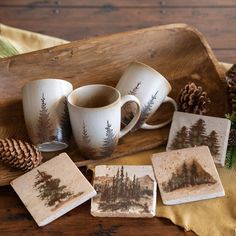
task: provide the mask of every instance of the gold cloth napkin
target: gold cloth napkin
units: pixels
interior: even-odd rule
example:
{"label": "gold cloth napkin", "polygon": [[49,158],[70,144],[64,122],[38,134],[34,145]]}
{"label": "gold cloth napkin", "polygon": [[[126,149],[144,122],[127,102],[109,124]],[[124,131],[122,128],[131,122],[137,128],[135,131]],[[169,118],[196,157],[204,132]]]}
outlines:
{"label": "gold cloth napkin", "polygon": [[19,53],[25,53],[42,49],[55,46],[58,45],[68,43],[68,41],[49,36],[31,32],[11,27],[1,24],[0,25],[0,36],[1,36],[9,42],[16,48]]}
{"label": "gold cloth napkin", "polygon": [[[226,195],[225,197],[208,200],[172,206],[163,205],[159,194],[157,201],[157,217],[164,217],[169,219],[176,224],[183,227],[186,231],[193,230],[197,235],[216,236],[236,236],[236,165],[233,169],[229,170],[225,168],[219,168],[218,171],[224,187]],[[3,36],[11,42],[18,51],[22,53],[54,46],[69,42],[67,41],[52,37],[34,33],[17,29],[0,24],[0,35]],[[104,164],[131,165],[147,165],[151,164],[150,156],[154,153],[164,151],[165,147],[154,150],[144,152],[129,156],[124,157],[104,163]],[[223,65],[228,69],[230,65]]]}

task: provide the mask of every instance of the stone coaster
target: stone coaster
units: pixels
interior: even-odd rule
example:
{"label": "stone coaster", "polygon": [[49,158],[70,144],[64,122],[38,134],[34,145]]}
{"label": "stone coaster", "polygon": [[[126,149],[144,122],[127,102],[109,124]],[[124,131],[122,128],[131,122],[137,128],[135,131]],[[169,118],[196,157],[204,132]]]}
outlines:
{"label": "stone coaster", "polygon": [[92,186],[83,175],[66,153],[63,153],[48,161],[36,168],[12,181],[11,185],[14,189],[32,216],[39,226],[43,226],[51,222],[89,199],[96,195],[96,192]]}
{"label": "stone coaster", "polygon": [[214,163],[210,152],[208,146],[202,146],[200,147],[190,148],[170,151],[154,154],[152,156],[152,162],[162,199],[163,203],[167,205],[171,205],[207,199],[225,196],[224,190]]}
{"label": "stone coaster", "polygon": [[167,150],[173,150],[190,147],[207,145],[209,148],[213,157],[215,164],[222,166],[224,167],[230,129],[231,123],[228,119],[222,118],[205,116],[192,114],[181,112],[175,112],[174,114],[169,136],[167,147]]}
{"label": "stone coaster", "polygon": [[157,184],[154,175],[152,166],[130,166],[126,165],[122,166],[108,165],[102,165],[95,168],[94,187],[98,194],[92,199],[91,204],[91,213],[93,216],[104,217],[151,217],[155,216],[156,208],[156,196]]}

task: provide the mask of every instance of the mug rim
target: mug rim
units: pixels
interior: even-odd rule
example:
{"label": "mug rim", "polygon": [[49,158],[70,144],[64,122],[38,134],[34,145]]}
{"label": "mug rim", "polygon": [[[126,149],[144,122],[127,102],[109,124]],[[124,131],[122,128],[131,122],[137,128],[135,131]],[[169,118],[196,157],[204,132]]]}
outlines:
{"label": "mug rim", "polygon": [[170,90],[171,92],[172,88],[168,80],[159,72],[150,66],[146,64],[139,61],[134,61],[130,63],[133,64],[140,65],[144,67],[150,71],[151,71],[158,75],[159,76],[161,76],[164,80],[169,88],[169,92]]}
{"label": "mug rim", "polygon": [[22,88],[22,92],[23,92],[25,88],[34,84],[38,82],[43,82],[50,81],[57,82],[55,81],[62,83],[64,83],[68,85],[73,89],[73,87],[72,83],[71,83],[68,81],[63,79],[53,78],[45,78],[43,79],[39,79],[28,81],[27,84],[26,82]]}
{"label": "mug rim", "polygon": [[[68,96],[67,97],[67,101],[72,107],[82,109],[100,109],[106,109],[112,107],[117,104],[120,100],[121,98],[121,94],[118,89],[109,85],[101,84],[88,84],[90,85],[85,85],[77,88],[70,92]],[[109,104],[104,106],[98,107],[85,107],[73,104],[70,100],[72,95],[79,90],[82,89],[86,88],[87,87],[105,87],[111,89],[118,94],[118,96],[116,100]]]}

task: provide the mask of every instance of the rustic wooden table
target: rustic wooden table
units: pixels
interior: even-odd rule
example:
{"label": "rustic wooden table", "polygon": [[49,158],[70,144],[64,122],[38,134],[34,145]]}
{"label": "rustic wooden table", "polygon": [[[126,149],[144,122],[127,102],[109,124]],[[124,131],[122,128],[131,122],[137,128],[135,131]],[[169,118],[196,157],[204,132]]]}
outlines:
{"label": "rustic wooden table", "polygon": [[[85,38],[92,36],[101,35],[141,28],[145,27],[170,23],[181,22],[190,24],[198,28],[207,38],[219,60],[231,63],[236,62],[236,43],[235,39],[236,33],[236,20],[235,16],[236,4],[235,0],[184,0],[180,1],[176,0],[149,0],[145,1],[141,0],[93,0],[69,0],[65,1],[61,0],[47,0],[43,1],[29,0],[0,0],[0,22],[8,25],[63,38],[69,40],[75,40]],[[167,220],[154,218],[150,219],[99,218],[95,218],[90,215],[90,203],[88,202],[73,210],[54,222],[43,228],[38,228],[34,221],[12,189],[9,187],[0,187],[0,229],[1,235],[91,235],[96,236],[127,235],[194,235],[191,232],[187,233]]]}

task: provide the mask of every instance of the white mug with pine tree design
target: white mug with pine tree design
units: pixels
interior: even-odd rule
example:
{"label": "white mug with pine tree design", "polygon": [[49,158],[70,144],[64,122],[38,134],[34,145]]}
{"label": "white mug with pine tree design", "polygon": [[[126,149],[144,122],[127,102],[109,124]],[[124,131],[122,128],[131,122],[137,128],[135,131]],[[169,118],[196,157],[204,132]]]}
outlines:
{"label": "white mug with pine tree design", "polygon": [[[173,106],[175,111],[177,110],[177,106],[175,101],[171,98],[167,96],[171,90],[171,86],[167,80],[158,72],[152,68],[140,62],[132,62],[127,68],[123,74],[116,87],[120,92],[122,96],[129,94],[136,96],[139,100],[141,104],[141,112],[140,119],[132,130],[132,131],[136,131],[140,128],[145,129],[157,129],[162,127],[166,125],[171,122],[171,118],[167,120],[162,123],[154,125],[147,124],[147,120],[158,110],[162,103],[170,102]],[[124,127],[128,124],[134,115],[136,111],[136,105],[132,103],[128,103],[122,110],[122,123]]]}
{"label": "white mug with pine tree design", "polygon": [[[78,88],[72,92],[70,94],[67,99],[71,124],[74,137],[77,144],[82,155],[90,159],[97,159],[111,156],[118,142],[118,139],[128,133],[135,125],[139,119],[141,112],[139,100],[134,95],[128,95],[121,97],[120,93],[117,89],[106,85],[97,84],[93,85],[89,85]],[[138,108],[136,113],[130,123],[125,128],[121,130],[121,107],[128,102],[135,102]]]}
{"label": "white mug with pine tree design", "polygon": [[38,147],[40,151],[44,152],[57,151],[65,149],[68,145],[69,140],[71,136],[71,129],[68,110],[66,97],[73,89],[72,84],[64,80],[56,79],[42,79],[40,80],[35,80],[28,83],[22,88],[22,93],[24,116],[28,134],[32,142]]}

